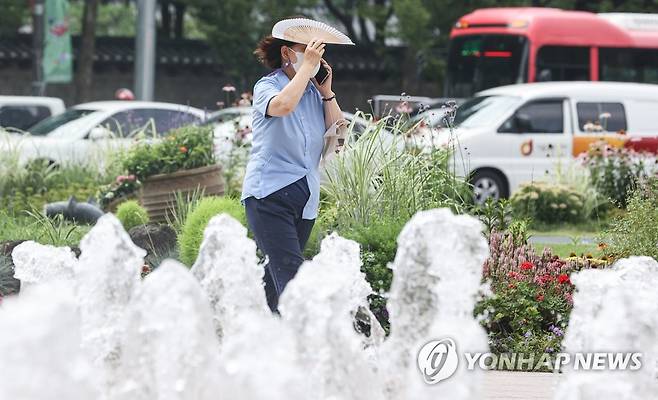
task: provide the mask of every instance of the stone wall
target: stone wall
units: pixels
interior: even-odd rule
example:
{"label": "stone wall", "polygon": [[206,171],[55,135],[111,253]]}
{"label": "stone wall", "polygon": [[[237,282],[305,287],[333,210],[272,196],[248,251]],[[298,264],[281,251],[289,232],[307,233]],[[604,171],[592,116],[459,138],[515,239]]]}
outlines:
{"label": "stone wall", "polygon": [[[412,57],[408,57],[405,47],[390,48],[382,55],[372,53],[369,49],[348,46],[334,48],[328,59],[334,69],[334,89],[344,110],[353,112],[356,107],[365,111],[371,110],[367,100],[378,93],[395,95],[404,92],[411,95],[437,97],[441,96],[439,84],[435,82],[422,82],[415,78],[416,66]],[[155,100],[179,103],[212,110],[217,108],[216,101],[226,101],[226,94],[220,90],[226,83],[232,83],[237,90],[234,96],[244,91],[250,91],[258,77],[245,78],[242,82],[234,82],[223,74],[221,61],[216,59],[206,43],[195,41],[163,41],[158,42],[158,55],[156,67]],[[133,88],[133,76],[134,40],[129,38],[98,38],[95,58],[93,86],[91,100],[111,100],[117,88]],[[30,37],[25,34],[15,38],[0,38],[0,95],[31,95],[32,73]],[[48,84],[45,95],[63,98],[67,106],[75,105],[75,84]],[[73,39],[74,61],[77,57],[78,37]],[[264,76],[268,71],[262,70]]]}

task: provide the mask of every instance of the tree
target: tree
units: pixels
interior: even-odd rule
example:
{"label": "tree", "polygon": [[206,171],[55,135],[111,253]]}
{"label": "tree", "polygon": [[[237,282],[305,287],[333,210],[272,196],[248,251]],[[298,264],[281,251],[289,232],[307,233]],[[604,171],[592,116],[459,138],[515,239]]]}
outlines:
{"label": "tree", "polygon": [[179,39],[183,38],[184,30],[185,15],[187,6],[186,2],[182,1],[160,0],[160,8],[161,20],[159,32],[159,35],[166,38],[174,38]]}
{"label": "tree", "polygon": [[0,25],[0,35],[14,35],[22,25],[29,23],[30,13],[30,7],[27,6],[27,0],[0,0]]}
{"label": "tree", "polygon": [[76,96],[77,102],[84,102],[90,99],[93,77],[93,67],[95,48],[95,33],[99,0],[85,0],[84,5],[81,42],[79,50],[79,56],[77,64],[76,87]]}
{"label": "tree", "polygon": [[313,0],[256,0],[252,1],[236,0],[185,0],[191,13],[200,23],[200,28],[215,48],[218,54],[225,73],[228,77],[237,81],[242,87],[246,87],[254,77],[263,72],[263,68],[256,63],[253,51],[257,43],[262,36],[269,34],[274,23],[282,18],[297,14],[305,6],[313,4]]}
{"label": "tree", "polygon": [[[387,33],[387,26],[394,13],[395,9],[394,5],[395,1],[387,0],[323,0],[327,10],[343,25],[349,37],[358,45],[373,46],[383,46]],[[353,26],[356,22],[359,31]]]}

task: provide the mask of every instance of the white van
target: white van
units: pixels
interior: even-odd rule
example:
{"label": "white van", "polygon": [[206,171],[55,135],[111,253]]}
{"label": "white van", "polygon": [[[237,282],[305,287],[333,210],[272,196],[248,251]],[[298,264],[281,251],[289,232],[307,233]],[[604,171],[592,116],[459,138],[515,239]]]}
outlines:
{"label": "white van", "polygon": [[65,104],[61,99],[52,97],[24,96],[0,96],[0,128],[12,128],[24,131],[44,119],[48,117],[62,113],[65,109]]}
{"label": "white van", "polygon": [[658,148],[658,85],[627,83],[599,82],[548,82],[505,86],[481,92],[460,106],[455,117],[455,134],[453,139],[446,129],[435,130],[431,136],[435,143],[447,144],[451,142],[455,144],[454,162],[458,173],[469,176],[474,187],[475,200],[479,203],[490,197],[495,199],[507,197],[517,189],[521,183],[540,180],[553,169],[558,159],[564,157],[572,158],[587,150],[591,142],[603,139],[613,146],[624,146],[655,153]]}

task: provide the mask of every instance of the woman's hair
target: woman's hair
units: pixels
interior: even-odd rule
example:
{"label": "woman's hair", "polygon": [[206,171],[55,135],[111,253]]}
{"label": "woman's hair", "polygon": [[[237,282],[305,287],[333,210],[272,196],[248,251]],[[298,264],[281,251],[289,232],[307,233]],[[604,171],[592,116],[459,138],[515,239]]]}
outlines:
{"label": "woman's hair", "polygon": [[256,49],[254,50],[254,54],[260,62],[270,69],[280,68],[282,66],[281,51],[281,47],[294,45],[294,43],[286,40],[278,39],[268,35],[263,38],[258,44]]}
{"label": "woman's hair", "polygon": [[[271,69],[279,68],[282,66],[281,51],[281,47],[286,46],[292,47],[295,43],[281,39],[275,38],[269,35],[261,39],[253,53],[262,64]],[[300,18],[309,18],[304,15],[293,15],[285,18],[285,19]]]}

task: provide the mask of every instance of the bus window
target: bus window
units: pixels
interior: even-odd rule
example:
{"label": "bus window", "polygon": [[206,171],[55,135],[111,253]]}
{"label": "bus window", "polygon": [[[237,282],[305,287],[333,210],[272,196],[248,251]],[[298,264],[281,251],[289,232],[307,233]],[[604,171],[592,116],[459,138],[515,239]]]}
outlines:
{"label": "bus window", "polygon": [[579,102],[577,105],[578,125],[581,132],[617,132],[622,130],[626,131],[627,127],[624,106],[620,103],[606,103],[584,102]]}
{"label": "bus window", "polygon": [[599,48],[599,76],[601,81],[620,81],[625,82],[658,83],[658,49],[641,49],[619,48]]}
{"label": "bus window", "polygon": [[502,124],[498,131],[501,133],[562,133],[564,128],[563,109],[563,100],[548,100],[534,101],[526,104],[519,108],[512,117]]}
{"label": "bus window", "polygon": [[509,84],[520,83],[527,81],[525,76],[527,60],[527,41],[525,37],[514,35],[467,35],[453,38],[450,45],[445,90],[447,97],[469,97],[474,93],[485,89]]}
{"label": "bus window", "polygon": [[586,47],[550,46],[542,46],[539,50],[537,56],[535,81],[539,82],[550,81],[586,81],[590,80],[590,49]]}

